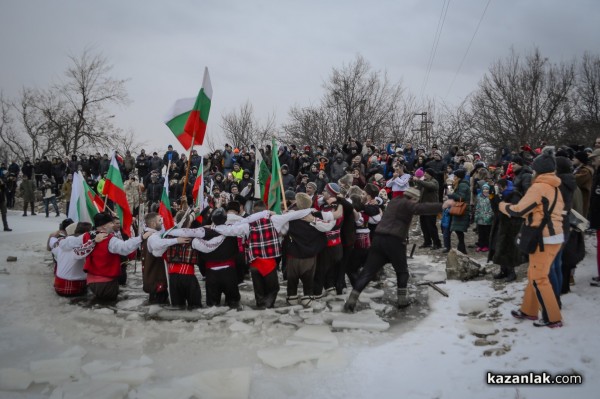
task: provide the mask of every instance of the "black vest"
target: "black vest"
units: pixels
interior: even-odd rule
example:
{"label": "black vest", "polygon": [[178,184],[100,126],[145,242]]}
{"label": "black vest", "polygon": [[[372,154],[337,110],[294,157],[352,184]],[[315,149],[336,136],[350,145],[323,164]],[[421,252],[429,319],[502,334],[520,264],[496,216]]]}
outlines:
{"label": "black vest", "polygon": [[327,241],[325,234],[319,231],[308,222],[301,219],[289,221],[289,226],[288,235],[286,241],[287,245],[286,250],[286,254],[292,257],[302,259],[314,257],[326,247]]}

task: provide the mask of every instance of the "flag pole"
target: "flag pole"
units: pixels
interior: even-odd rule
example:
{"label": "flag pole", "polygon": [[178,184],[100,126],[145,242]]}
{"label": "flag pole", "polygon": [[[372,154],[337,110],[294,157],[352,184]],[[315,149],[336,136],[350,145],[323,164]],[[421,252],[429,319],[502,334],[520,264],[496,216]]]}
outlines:
{"label": "flag pole", "polygon": [[180,200],[181,206],[183,210],[184,204],[187,205],[187,195],[186,191],[187,185],[189,179],[189,175],[191,159],[191,155],[195,142],[196,130],[197,122],[197,118],[195,118],[193,132],[192,140],[189,153],[188,158],[186,173],[185,179],[183,187],[182,197]]}
{"label": "flag pole", "polygon": [[282,201],[284,209],[286,212],[288,211],[285,196],[285,191],[284,189],[282,176],[281,169],[281,165],[279,165],[278,171],[280,187],[282,197]]}

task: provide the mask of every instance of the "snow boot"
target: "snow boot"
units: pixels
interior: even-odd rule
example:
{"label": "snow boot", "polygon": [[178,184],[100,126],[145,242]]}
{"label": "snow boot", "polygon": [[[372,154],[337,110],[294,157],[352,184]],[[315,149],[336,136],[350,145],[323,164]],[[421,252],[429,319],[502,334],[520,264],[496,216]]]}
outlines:
{"label": "snow boot", "polygon": [[353,289],[344,305],[344,311],[348,313],[350,313],[354,312],[357,302],[361,292]]}
{"label": "snow boot", "polygon": [[411,305],[411,302],[408,296],[408,289],[406,288],[398,288],[397,290],[397,294],[398,300],[397,305],[399,309],[405,308]]}

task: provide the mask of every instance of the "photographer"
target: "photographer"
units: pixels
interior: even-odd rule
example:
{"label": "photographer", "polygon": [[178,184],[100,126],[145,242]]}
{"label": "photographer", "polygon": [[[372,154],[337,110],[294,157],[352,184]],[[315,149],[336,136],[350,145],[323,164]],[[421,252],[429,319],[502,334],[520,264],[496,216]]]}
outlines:
{"label": "photographer", "polygon": [[49,205],[52,204],[56,213],[56,217],[59,217],[60,215],[56,200],[56,196],[53,182],[45,175],[43,175],[42,180],[41,190],[42,192],[46,217],[49,217]]}

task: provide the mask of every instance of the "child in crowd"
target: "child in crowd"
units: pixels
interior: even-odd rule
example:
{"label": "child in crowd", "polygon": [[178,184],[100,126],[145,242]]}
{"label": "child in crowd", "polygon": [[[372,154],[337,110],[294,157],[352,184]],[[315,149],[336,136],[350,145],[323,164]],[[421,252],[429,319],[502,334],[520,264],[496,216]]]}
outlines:
{"label": "child in crowd", "polygon": [[475,222],[477,225],[478,239],[476,252],[487,252],[489,249],[489,238],[494,215],[491,205],[490,198],[490,188],[487,183],[482,186],[482,190],[476,199],[475,218]]}

